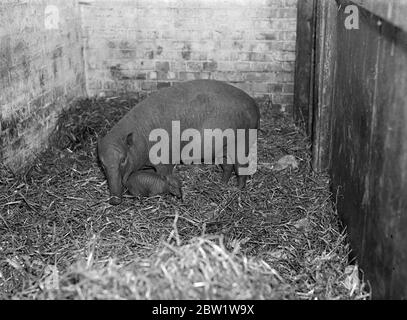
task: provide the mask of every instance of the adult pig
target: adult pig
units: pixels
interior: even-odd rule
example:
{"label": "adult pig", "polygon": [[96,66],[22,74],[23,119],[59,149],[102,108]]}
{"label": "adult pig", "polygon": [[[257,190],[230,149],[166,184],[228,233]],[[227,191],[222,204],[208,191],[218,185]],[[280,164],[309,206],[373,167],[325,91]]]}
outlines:
{"label": "adult pig", "polygon": [[[121,202],[123,186],[131,173],[151,164],[149,156],[149,151],[156,141],[150,141],[149,134],[155,129],[164,129],[167,133],[172,133],[172,121],[179,121],[181,131],[191,128],[198,130],[200,134],[204,136],[204,129],[219,129],[223,130],[230,129],[243,129],[247,131],[251,129],[258,129],[260,117],[259,110],[254,100],[242,90],[223,82],[212,80],[195,80],[179,83],[171,87],[162,89],[152,94],[138,104],[123,117],[103,138],[98,141],[98,155],[107,177],[110,193],[110,204],[116,205]],[[232,169],[238,174],[239,162],[232,165],[228,164],[223,166],[225,170],[223,179],[224,183],[229,179]],[[155,166],[159,174],[166,175],[172,174],[173,164]],[[246,175],[238,175],[239,188],[245,187]],[[216,158],[220,150],[212,149],[212,158]],[[245,138],[246,150],[249,151],[249,140]],[[181,142],[181,150],[187,142]],[[170,154],[172,154],[172,144],[170,143]],[[204,159],[206,164],[208,159]],[[250,135],[246,134],[246,138]]]}

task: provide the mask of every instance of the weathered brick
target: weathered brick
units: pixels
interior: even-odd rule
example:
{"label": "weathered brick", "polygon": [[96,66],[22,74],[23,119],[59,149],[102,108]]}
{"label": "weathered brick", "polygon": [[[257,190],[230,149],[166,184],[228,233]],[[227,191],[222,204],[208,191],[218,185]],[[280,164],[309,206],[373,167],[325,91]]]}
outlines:
{"label": "weathered brick", "polygon": [[250,52],[248,58],[248,60],[253,61],[267,61],[267,57],[266,54],[257,52]]}
{"label": "weathered brick", "polygon": [[279,37],[281,33],[276,31],[268,31],[266,32],[261,32],[256,34],[255,37],[256,40],[279,40]]}
{"label": "weathered brick", "polygon": [[179,79],[185,81],[199,79],[199,73],[195,72],[179,72]]}
{"label": "weathered brick", "polygon": [[245,31],[241,30],[236,30],[235,32],[234,30],[230,36],[231,39],[236,40],[240,40],[244,39]]}
{"label": "weathered brick", "polygon": [[129,62],[125,62],[124,65],[125,65],[127,69],[142,70],[154,70],[155,68],[155,62],[151,60],[137,60],[139,61]]}
{"label": "weathered brick", "polygon": [[121,92],[134,92],[134,91],[139,89],[138,85],[137,87],[137,82],[133,81],[126,80],[121,82],[120,82],[118,86],[117,85],[117,90]]}
{"label": "weathered brick", "polygon": [[238,71],[250,71],[252,70],[251,65],[249,62],[236,62],[233,64],[235,69]]}
{"label": "weathered brick", "polygon": [[169,82],[158,82],[157,85],[157,89],[165,88],[166,87],[170,87],[171,85],[171,83]]}
{"label": "weathered brick", "polygon": [[135,78],[139,80],[146,80],[147,78],[147,77],[146,73],[140,73],[136,74]]}
{"label": "weathered brick", "polygon": [[281,51],[283,52],[278,52],[274,53],[274,56],[275,60],[280,61],[295,61],[295,52],[288,52]]}
{"label": "weathered brick", "polygon": [[284,84],[283,87],[283,92],[286,93],[292,93],[290,94],[294,93],[294,84]]}
{"label": "weathered brick", "polygon": [[143,81],[141,85],[141,89],[147,91],[153,91],[157,89],[157,82],[153,81]]}
{"label": "weathered brick", "polygon": [[201,71],[203,70],[203,66],[202,62],[189,61],[185,64],[187,65],[187,70],[190,71]]}
{"label": "weathered brick", "polygon": [[269,90],[267,91],[274,93],[281,93],[283,90],[283,84],[282,84],[273,83],[269,84]]}
{"label": "weathered brick", "polygon": [[186,71],[186,62],[182,60],[174,60],[176,61],[171,61],[170,65],[171,69],[171,70],[178,71]]}
{"label": "weathered brick", "polygon": [[170,65],[168,61],[163,62],[159,61],[157,62],[156,63],[156,67],[155,65],[156,70],[162,72],[167,73],[169,71],[170,67]]}
{"label": "weathered brick", "polygon": [[293,83],[294,81],[294,74],[291,72],[279,72],[281,73],[276,73],[276,80],[281,83],[287,83],[285,82]]}
{"label": "weathered brick", "polygon": [[201,79],[211,79],[211,73],[209,72],[200,72],[199,77]]}
{"label": "weathered brick", "polygon": [[168,80],[169,78],[168,79],[168,74],[167,72],[157,71],[157,79],[160,80]]}
{"label": "weathered brick", "polygon": [[148,73],[148,79],[151,80],[156,80],[158,76],[156,71],[152,71]]}
{"label": "weathered brick", "polygon": [[251,71],[262,72],[276,72],[283,71],[283,64],[280,62],[261,62],[257,63],[251,63],[251,67],[250,69]]}
{"label": "weathered brick", "polygon": [[217,62],[215,61],[212,61],[208,62],[203,62],[203,70],[206,71],[216,71],[217,67]]}
{"label": "weathered brick", "polygon": [[282,70],[290,72],[293,72],[295,68],[295,63],[293,62],[283,62],[282,65]]}
{"label": "weathered brick", "polygon": [[296,46],[296,45],[295,41],[287,41],[283,44],[283,48],[282,50],[286,51],[290,51],[295,52]]}
{"label": "weathered brick", "polygon": [[[172,0],[168,1],[160,0],[155,1],[141,0],[134,2],[123,0],[114,1],[93,1],[81,7],[83,14],[83,25],[82,30],[85,46],[87,77],[92,80],[92,84],[109,82],[119,88],[121,81],[130,81],[130,77],[140,85],[147,81],[172,82],[206,78],[212,78],[232,82],[255,94],[271,92],[292,95],[291,87],[294,71],[296,30],[296,0],[224,0],[217,2],[202,0],[184,1]],[[109,68],[120,63],[121,78],[113,78]],[[88,85],[91,96],[101,90]],[[24,78],[24,74],[18,73],[12,76],[22,82]],[[144,91],[150,85],[153,91],[158,87],[151,84],[143,87]],[[49,77],[53,77],[52,64],[48,71]],[[37,40],[33,39],[29,46],[34,47]],[[56,68],[65,68],[64,64],[57,64]],[[35,86],[40,86],[40,79],[36,79]],[[146,80],[139,78],[146,74]],[[289,104],[281,103],[283,107]]]}
{"label": "weathered brick", "polygon": [[191,52],[191,60],[197,61],[196,60],[200,61],[204,61],[208,59],[208,53],[206,52]]}
{"label": "weathered brick", "polygon": [[211,73],[213,79],[222,81],[233,82],[239,82],[244,80],[244,75],[240,72],[220,72],[219,71]]}
{"label": "weathered brick", "polygon": [[[54,128],[56,120],[61,111],[69,105],[73,99],[85,96],[85,80],[82,50],[82,36],[80,20],[80,13],[73,1],[62,2],[47,0],[44,1],[2,1],[0,12],[0,95],[1,106],[0,127],[0,162],[16,170],[20,169],[30,161],[35,153],[39,152],[47,146],[48,137]],[[38,13],[44,12],[47,4],[56,4],[60,14],[60,19],[57,30],[45,30],[44,15]],[[89,77],[88,86],[103,90],[103,80]],[[98,69],[99,64],[96,60],[87,65],[91,72],[103,76],[103,72]]]}
{"label": "weathered brick", "polygon": [[263,82],[255,82],[253,83],[252,84],[252,90],[256,93],[268,93],[269,91],[269,87],[267,83]]}
{"label": "weathered brick", "polygon": [[291,18],[295,19],[297,15],[297,11],[296,8],[282,8],[277,11],[278,13],[277,17],[280,18]]}
{"label": "weathered brick", "polygon": [[292,7],[296,8],[297,4],[297,1],[299,0],[285,0],[284,3],[285,6],[288,7]]}
{"label": "weathered brick", "polygon": [[296,40],[296,31],[287,31],[285,32],[281,32],[281,37],[279,37],[279,40],[283,40],[294,41]]}
{"label": "weathered brick", "polygon": [[253,21],[253,28],[256,29],[260,30],[275,29],[273,26],[273,21],[268,19],[258,19]]}
{"label": "weathered brick", "polygon": [[273,82],[277,79],[278,75],[276,73],[262,72],[248,72],[244,74],[244,80],[249,81],[257,82],[260,81],[264,81]]}

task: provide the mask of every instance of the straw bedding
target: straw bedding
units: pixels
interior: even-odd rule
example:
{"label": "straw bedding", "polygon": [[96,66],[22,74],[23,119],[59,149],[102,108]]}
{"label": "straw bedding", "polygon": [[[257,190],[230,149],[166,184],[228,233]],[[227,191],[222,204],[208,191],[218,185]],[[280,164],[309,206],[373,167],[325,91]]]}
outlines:
{"label": "straw bedding", "polygon": [[[2,166],[0,175],[0,299],[366,299],[370,297],[369,288],[357,266],[350,263],[348,256],[350,251],[345,231],[341,231],[330,193],[328,175],[314,173],[310,166],[310,144],[304,133],[295,126],[289,116],[274,111],[268,99],[259,100],[262,120],[258,140],[259,167],[243,191],[237,190],[235,177],[226,186],[220,182],[221,169],[215,165],[177,166],[176,173],[183,182],[184,202],[168,195],[148,198],[126,196],[120,206],[109,206],[107,182],[97,162],[96,145],[97,137],[102,136],[129,110],[145,96],[121,96],[116,97],[82,100],[61,115],[49,146],[24,172],[14,173]],[[291,166],[277,171],[276,162],[284,155],[293,155],[298,162],[298,169]]]}

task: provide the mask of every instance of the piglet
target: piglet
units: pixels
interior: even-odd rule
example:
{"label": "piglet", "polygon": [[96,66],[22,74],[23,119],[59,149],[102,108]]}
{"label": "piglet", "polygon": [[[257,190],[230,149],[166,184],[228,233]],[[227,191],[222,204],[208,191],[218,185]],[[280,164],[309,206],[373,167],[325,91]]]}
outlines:
{"label": "piglet", "polygon": [[155,172],[142,170],[132,173],[129,177],[125,185],[131,194],[135,196],[139,195],[148,197],[157,195],[162,194],[170,194],[182,199],[182,195],[181,182],[177,177],[173,175],[163,176]]}

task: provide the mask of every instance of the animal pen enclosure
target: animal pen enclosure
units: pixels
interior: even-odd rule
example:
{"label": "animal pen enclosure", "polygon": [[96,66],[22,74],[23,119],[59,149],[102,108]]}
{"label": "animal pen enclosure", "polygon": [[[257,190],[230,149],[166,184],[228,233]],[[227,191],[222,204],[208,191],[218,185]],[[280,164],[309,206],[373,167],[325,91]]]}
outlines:
{"label": "animal pen enclosure", "polygon": [[[0,3],[0,160],[0,298],[28,299],[365,299],[371,296],[379,298],[405,298],[406,236],[402,229],[405,224],[406,151],[405,108],[406,66],[405,25],[401,17],[407,11],[401,1],[267,0],[150,0],[27,1],[7,0]],[[230,83],[255,98],[261,115],[258,137],[258,169],[242,191],[237,188],[235,179],[226,185],[220,182],[218,166],[176,166],[176,173],[182,180],[183,202],[168,195],[148,198],[126,196],[119,206],[108,204],[108,185],[98,162],[96,144],[127,112],[155,91],[196,79],[218,80]],[[357,8],[359,29],[344,28],[346,18]],[[346,226],[343,232],[336,210]]]}

